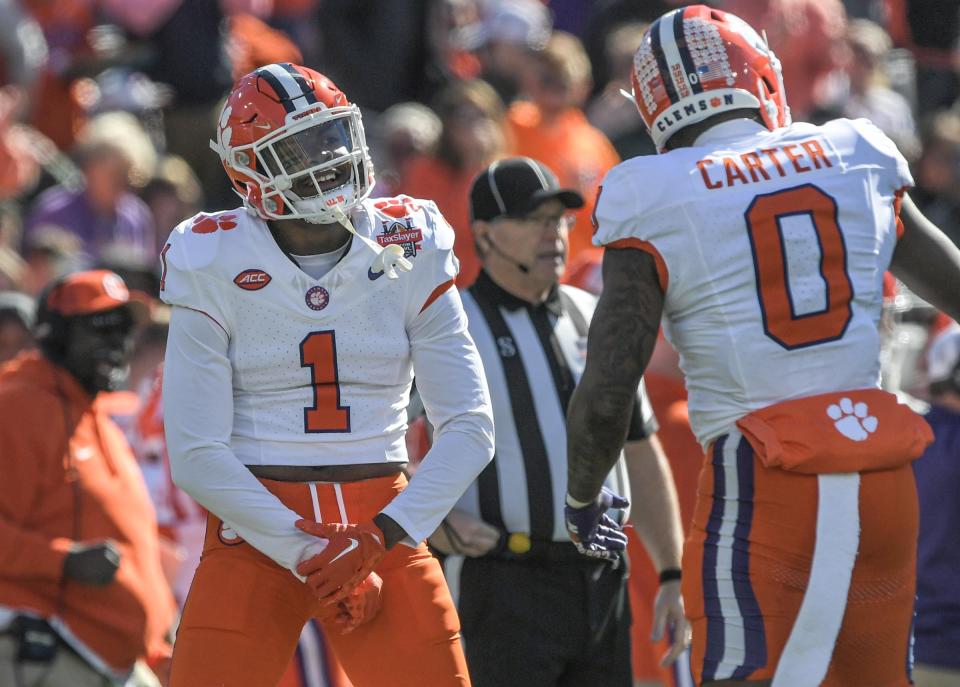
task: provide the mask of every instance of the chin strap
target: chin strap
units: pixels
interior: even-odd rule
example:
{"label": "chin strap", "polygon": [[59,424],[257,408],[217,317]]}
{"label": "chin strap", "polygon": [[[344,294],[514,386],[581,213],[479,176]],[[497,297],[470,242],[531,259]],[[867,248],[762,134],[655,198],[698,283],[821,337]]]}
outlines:
{"label": "chin strap", "polygon": [[413,265],[404,255],[403,249],[398,245],[392,244],[382,247],[373,241],[357,232],[348,216],[337,204],[332,211],[339,223],[373,250],[376,256],[370,268],[373,273],[383,272],[390,279],[395,279],[399,277],[398,271],[407,272],[412,271]]}

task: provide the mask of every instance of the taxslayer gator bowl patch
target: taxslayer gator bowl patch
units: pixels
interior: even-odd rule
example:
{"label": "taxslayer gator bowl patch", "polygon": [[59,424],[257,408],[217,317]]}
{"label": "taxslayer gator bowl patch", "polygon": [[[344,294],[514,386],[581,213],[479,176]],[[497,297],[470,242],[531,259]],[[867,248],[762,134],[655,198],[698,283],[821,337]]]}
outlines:
{"label": "taxslayer gator bowl patch", "polygon": [[421,248],[422,232],[413,226],[410,218],[406,218],[405,223],[382,221],[383,233],[376,237],[377,243],[383,247],[390,245],[399,245],[404,251],[404,257],[413,259]]}

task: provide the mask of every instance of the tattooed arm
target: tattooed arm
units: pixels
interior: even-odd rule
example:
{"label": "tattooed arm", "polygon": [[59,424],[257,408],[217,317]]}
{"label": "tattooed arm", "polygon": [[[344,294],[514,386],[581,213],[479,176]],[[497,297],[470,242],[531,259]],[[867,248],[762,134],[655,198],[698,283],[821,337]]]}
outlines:
{"label": "tattooed arm", "polygon": [[904,226],[904,234],[899,240],[893,254],[890,270],[916,294],[956,320],[960,321],[960,250],[939,228],[923,215],[908,195],[903,200],[900,216]]}
{"label": "tattooed arm", "polygon": [[587,503],[595,500],[608,473],[615,463],[624,444],[638,385],[655,346],[664,300],[653,257],[645,251],[630,248],[620,249],[607,248],[603,261],[603,291],[590,326],[586,367],[569,405],[567,425],[568,439],[568,494],[577,501]]}

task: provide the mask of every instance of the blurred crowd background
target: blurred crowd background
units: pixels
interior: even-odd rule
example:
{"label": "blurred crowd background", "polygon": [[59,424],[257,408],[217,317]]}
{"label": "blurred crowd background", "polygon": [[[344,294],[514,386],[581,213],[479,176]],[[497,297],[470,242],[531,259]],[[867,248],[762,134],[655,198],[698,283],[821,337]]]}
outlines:
{"label": "blurred crowd background", "polygon": [[[157,255],[172,227],[198,212],[239,206],[216,155],[208,147],[219,109],[234,80],[262,64],[283,60],[306,65],[330,76],[361,110],[377,173],[376,195],[406,194],[435,200],[457,233],[456,251],[462,263],[461,288],[472,282],[479,269],[469,225],[467,198],[473,175],[496,158],[520,154],[540,159],[556,172],[562,185],[578,189],[591,203],[576,215],[567,277],[585,289],[601,290],[598,253],[590,246],[592,200],[606,171],[623,158],[656,153],[627,92],[633,54],[648,23],[680,2],[665,0],[0,0],[0,363],[30,345],[34,296],[54,277],[77,269],[106,266],[122,275],[143,305],[129,388],[117,400],[116,417],[127,430],[154,497],[162,527],[193,523],[195,534],[169,532],[172,544],[201,536],[202,519],[188,515],[194,507],[175,491],[163,465],[162,430],[158,415],[157,370],[164,354],[167,314],[156,300],[159,278]],[[782,62],[787,95],[794,119],[818,123],[838,116],[870,118],[896,142],[913,168],[915,202],[956,242],[960,242],[960,0],[714,0],[761,30]],[[924,356],[931,335],[950,324],[890,278],[886,288],[884,386],[921,398],[927,395]],[[655,358],[648,381],[671,455],[686,521],[689,517],[701,455],[685,424],[684,390],[675,359],[665,347]],[[171,577],[181,600],[193,567]]]}

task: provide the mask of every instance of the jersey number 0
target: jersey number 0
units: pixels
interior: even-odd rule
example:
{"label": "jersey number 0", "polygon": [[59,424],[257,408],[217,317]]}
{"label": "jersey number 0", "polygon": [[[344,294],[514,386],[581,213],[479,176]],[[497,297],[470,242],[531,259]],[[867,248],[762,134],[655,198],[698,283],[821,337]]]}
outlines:
{"label": "jersey number 0", "polygon": [[[837,220],[837,204],[833,198],[815,185],[807,184],[756,196],[745,213],[745,217],[752,250],[759,301],[766,335],[787,350],[820,344],[841,338],[852,316],[851,303],[854,291],[847,270],[847,254],[843,235]],[[812,225],[819,255],[819,275],[825,291],[825,306],[817,311],[797,314],[790,286],[787,254],[781,220],[792,216],[808,216]]]}
{"label": "jersey number 0", "polygon": [[313,405],[304,409],[304,429],[306,433],[323,433],[350,432],[350,406],[341,406],[336,351],[336,342],[334,329],[309,333],[300,344],[301,366],[310,368],[314,399]]}

